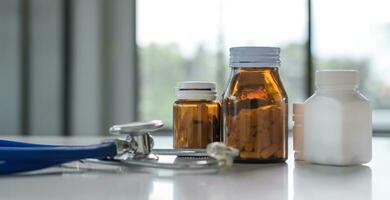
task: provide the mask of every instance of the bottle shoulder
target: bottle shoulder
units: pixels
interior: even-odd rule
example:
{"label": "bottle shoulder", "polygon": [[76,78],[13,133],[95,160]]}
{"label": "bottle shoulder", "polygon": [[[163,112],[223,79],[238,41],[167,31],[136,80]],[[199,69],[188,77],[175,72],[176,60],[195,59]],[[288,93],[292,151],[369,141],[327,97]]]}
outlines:
{"label": "bottle shoulder", "polygon": [[274,101],[287,101],[287,95],[284,88],[281,80],[277,71],[241,71],[243,72],[236,73],[231,76],[226,89],[224,92],[223,99],[228,99],[232,100],[239,99],[271,99]]}
{"label": "bottle shoulder", "polygon": [[320,92],[317,91],[305,101],[305,104],[307,104],[315,102],[319,100],[329,100],[329,101],[333,100],[338,101],[357,101],[364,102],[368,103],[369,101],[367,97],[366,97],[361,93],[357,91],[355,92],[347,92],[343,93],[339,92],[338,93]]}
{"label": "bottle shoulder", "polygon": [[369,101],[365,96],[358,92],[351,93],[335,94],[327,94],[316,92],[304,102],[305,111],[307,108],[308,110],[306,111],[312,110],[334,108],[344,109],[345,108],[351,108],[355,110],[363,109],[366,110],[371,110]]}

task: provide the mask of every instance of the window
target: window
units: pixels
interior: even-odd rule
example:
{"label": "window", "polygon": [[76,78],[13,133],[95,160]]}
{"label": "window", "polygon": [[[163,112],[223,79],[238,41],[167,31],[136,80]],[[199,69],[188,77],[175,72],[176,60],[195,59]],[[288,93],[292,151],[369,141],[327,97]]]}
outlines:
{"label": "window", "polygon": [[175,87],[177,82],[188,80],[205,80],[217,82],[219,96],[224,91],[230,70],[228,66],[229,46],[278,46],[282,48],[282,58],[281,77],[289,97],[289,102],[303,102],[311,93],[313,72],[318,69],[358,69],[362,75],[361,90],[371,101],[373,109],[373,131],[390,131],[390,21],[389,2],[381,0],[344,1],[294,0],[206,0],[183,0],[81,1],[58,0],[20,1],[0,1],[0,47],[0,83],[0,134],[53,134],[74,135],[89,134],[93,135],[106,133],[110,125],[139,120],[162,119],[169,130],[172,126],[172,105],[175,100]]}
{"label": "window", "polygon": [[339,1],[334,0],[326,1],[315,0],[313,3],[313,36],[315,65],[316,69],[331,69],[335,68],[352,69],[358,69],[361,73],[361,83],[360,88],[363,94],[369,98],[372,104],[374,110],[373,115],[373,126],[376,131],[390,129],[390,42],[390,13],[388,9],[390,6],[390,2],[377,0],[371,1],[355,1],[351,0]]}
{"label": "window", "polygon": [[252,45],[263,46],[280,46],[282,50],[282,62],[281,75],[291,102],[303,101],[306,97],[306,88],[305,51],[304,44],[306,40],[306,5],[304,0],[249,1],[217,0],[202,1],[194,0],[183,1],[177,0],[158,1],[148,0],[138,1],[137,28],[139,51],[139,67],[141,75],[141,84],[139,108],[140,116],[142,120],[157,118],[164,120],[168,128],[172,126],[172,105],[175,99],[174,87],[178,81],[191,80],[208,80],[217,82],[219,94],[225,89],[226,79],[230,70],[228,66],[228,48],[234,46]]}

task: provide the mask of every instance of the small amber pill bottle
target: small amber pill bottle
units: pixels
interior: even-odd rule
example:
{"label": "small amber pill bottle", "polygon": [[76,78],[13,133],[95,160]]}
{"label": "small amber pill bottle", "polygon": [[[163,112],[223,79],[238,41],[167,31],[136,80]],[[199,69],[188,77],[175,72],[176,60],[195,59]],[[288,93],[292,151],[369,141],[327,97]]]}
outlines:
{"label": "small amber pill bottle", "polygon": [[216,82],[194,81],[189,81],[187,82],[179,82],[177,88],[177,100],[174,102],[173,111],[174,141],[174,148],[190,148],[194,149],[199,148],[205,148],[210,143],[221,140],[220,124],[221,106],[217,100],[216,87]]}

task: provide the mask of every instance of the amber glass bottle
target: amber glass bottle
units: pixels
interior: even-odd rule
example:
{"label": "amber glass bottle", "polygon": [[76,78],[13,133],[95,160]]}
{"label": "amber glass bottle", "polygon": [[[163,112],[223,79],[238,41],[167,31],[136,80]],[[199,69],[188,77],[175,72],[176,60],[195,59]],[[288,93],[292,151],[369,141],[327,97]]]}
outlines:
{"label": "amber glass bottle", "polygon": [[278,73],[278,66],[280,65],[279,54],[279,48],[263,47],[238,47],[230,49],[230,65],[232,69],[229,83],[223,97],[224,140],[227,145],[234,147],[240,150],[240,155],[235,162],[284,162],[287,158],[287,138],[288,134],[287,125],[288,114],[287,105],[287,97]]}
{"label": "amber glass bottle", "polygon": [[173,107],[174,125],[174,148],[205,148],[210,142],[221,141],[220,121],[221,111],[220,103],[216,99],[216,84],[213,82],[182,82],[178,84],[177,93],[177,102],[176,100]]}

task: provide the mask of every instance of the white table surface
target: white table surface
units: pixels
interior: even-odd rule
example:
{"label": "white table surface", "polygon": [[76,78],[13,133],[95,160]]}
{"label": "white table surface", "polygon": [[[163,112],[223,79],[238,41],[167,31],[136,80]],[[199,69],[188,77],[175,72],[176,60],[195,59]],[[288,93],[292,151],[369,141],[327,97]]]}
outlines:
{"label": "white table surface", "polygon": [[[271,200],[286,199],[324,199],[328,200],[341,199],[357,199],[361,200],[382,199],[390,200],[390,138],[381,137],[373,139],[373,159],[368,165],[351,167],[335,167],[306,164],[301,162],[294,162],[292,155],[285,164],[236,164],[232,170],[223,174],[207,173],[180,173],[168,170],[145,170],[111,168],[94,171],[89,171],[72,169],[54,168],[30,174],[7,176],[0,177],[0,199],[83,199],[192,199],[238,199],[242,200],[253,199]],[[65,144],[85,144],[97,142],[102,138],[86,138],[35,137],[31,138],[9,138],[33,142]],[[160,148],[165,148],[171,146],[171,137],[166,136],[156,138],[156,145]]]}

